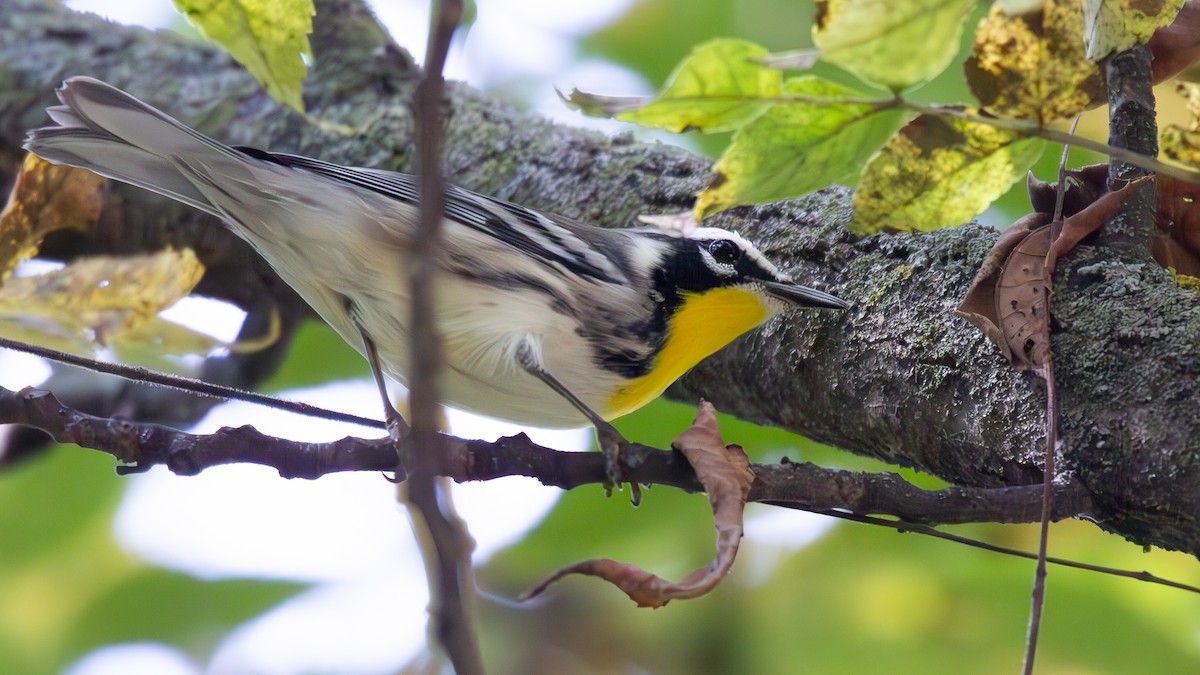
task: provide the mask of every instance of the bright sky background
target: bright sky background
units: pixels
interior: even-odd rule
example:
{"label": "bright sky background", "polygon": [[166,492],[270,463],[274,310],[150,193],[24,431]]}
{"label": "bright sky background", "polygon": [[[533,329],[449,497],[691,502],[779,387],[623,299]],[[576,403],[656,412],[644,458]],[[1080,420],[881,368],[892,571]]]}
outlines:
{"label": "bright sky background", "polygon": [[[171,646],[158,644],[113,645],[93,652],[72,666],[68,675],[197,675],[203,672],[299,673],[304,672],[391,673],[410,660],[425,641],[426,590],[421,562],[411,537],[381,535],[407,532],[409,518],[396,500],[395,487],[376,474],[334,475],[315,481],[282,481],[273,470],[248,465],[213,468],[196,477],[179,478],[161,468],[133,477],[115,522],[116,537],[127,549],[151,563],[205,578],[269,577],[315,583],[315,587],[241,627],[226,640],[207,669]],[[449,58],[446,75],[481,87],[533,81],[533,107],[546,116],[578,126],[618,129],[617,123],[584,118],[562,106],[553,90],[577,87],[617,94],[648,94],[653,87],[621,67],[582,58],[573,48],[573,39],[614,19],[631,0],[549,1],[545,0],[480,1],[477,21]],[[454,488],[456,503],[477,541],[476,562],[523,535],[553,504],[560,493],[528,479],[513,478]],[[761,509],[747,521],[747,541],[739,561],[739,571],[751,577],[765,574],[779,555],[808,543],[826,529],[827,521],[792,511]],[[362,428],[320,421],[233,402],[216,408],[192,430],[203,434],[225,425],[251,424],[267,434],[307,440],[329,440],[348,435],[365,435]],[[429,6],[414,0],[378,0],[376,9],[399,43],[419,57],[424,53]],[[175,16],[169,0],[67,0],[71,7],[101,13],[117,21],[160,27]],[[379,405],[372,382],[355,380],[281,395],[321,406],[357,412],[376,410]],[[45,378],[45,367],[19,355],[0,353],[0,385],[17,388]],[[462,436],[488,438],[518,432],[518,427],[452,412],[452,430]],[[591,430],[530,432],[535,441],[555,448],[583,450],[591,443]],[[180,317],[204,313],[206,327],[212,327],[212,315],[192,304],[175,312]],[[238,322],[226,318],[223,338],[231,339]]]}

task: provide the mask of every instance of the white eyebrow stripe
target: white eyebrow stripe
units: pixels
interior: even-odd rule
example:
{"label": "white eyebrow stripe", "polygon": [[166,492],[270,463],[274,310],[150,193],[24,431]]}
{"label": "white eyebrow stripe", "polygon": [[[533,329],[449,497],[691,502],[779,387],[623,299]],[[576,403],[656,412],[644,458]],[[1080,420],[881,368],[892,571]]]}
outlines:
{"label": "white eyebrow stripe", "polygon": [[702,240],[707,239],[726,239],[734,242],[743,250],[744,254],[756,263],[762,268],[781,280],[788,280],[786,276],[751,243],[739,234],[735,232],[718,228],[697,228],[686,235],[688,239]]}

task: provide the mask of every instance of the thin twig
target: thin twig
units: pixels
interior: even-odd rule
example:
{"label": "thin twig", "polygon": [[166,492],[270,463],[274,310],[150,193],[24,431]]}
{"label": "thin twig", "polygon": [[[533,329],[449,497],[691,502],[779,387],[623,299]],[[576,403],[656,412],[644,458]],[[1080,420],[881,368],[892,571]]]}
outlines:
{"label": "thin twig", "polygon": [[1057,143],[1088,150],[1114,158],[1153,172],[1169,176],[1191,183],[1200,183],[1200,171],[1191,170],[1164,162],[1154,157],[1131,150],[1023,120],[984,116],[960,108],[921,104],[905,100],[901,102],[904,108],[924,114],[952,117],[1011,131]]}
{"label": "thin twig", "polygon": [[139,367],[116,363],[104,362],[49,348],[13,340],[0,336],[0,348],[10,349],[99,373],[117,376],[130,381],[156,385],[222,400],[237,400],[320,419],[357,424],[369,428],[382,429],[387,428],[382,421],[279,398],[191,378],[158,372]]}
{"label": "thin twig", "polygon": [[[889,98],[819,97],[799,95],[786,94],[775,96],[713,95],[674,97],[670,100],[676,103],[728,103],[752,101],[785,105],[790,104],[818,106],[865,106],[870,108],[863,117],[885,110],[899,108],[920,114],[942,117],[951,117],[1061,144],[1088,150],[1120,160],[1144,169],[1192,183],[1200,183],[1200,172],[1159,160],[1156,156],[1143,154],[1130,149],[1079,136],[1029,120],[990,116],[959,107],[921,103],[897,97]],[[640,107],[642,101],[648,102],[653,99],[642,97],[629,97],[629,109]],[[614,114],[624,109],[613,109]]]}
{"label": "thin twig", "polygon": [[[1052,358],[1046,362],[1038,372],[1044,379],[1046,388],[1046,448],[1044,458],[1041,515],[1039,525],[1039,539],[1026,640],[1026,646],[1023,662],[1023,674],[1032,675],[1038,640],[1040,635],[1040,623],[1044,607],[1047,570],[1048,536],[1053,510],[1053,488],[1055,472],[1055,455],[1057,443],[1058,409]],[[1058,171],[1055,208],[1053,215],[1049,250],[1053,249],[1054,240],[1061,229],[1066,190],[1066,169],[1070,146],[1063,144]],[[1048,277],[1048,265],[1042,282],[1042,300],[1044,309],[1049,317],[1053,280]],[[1078,115],[1071,125],[1070,134],[1074,134],[1079,121]]]}
{"label": "thin twig", "polygon": [[[931,526],[899,520],[893,520],[836,510],[813,510],[771,502],[764,502],[769,504],[802,510],[850,521],[894,529],[902,533],[913,533],[944,540],[1004,555],[1034,560],[1038,559],[1036,553],[1002,546],[938,530]],[[1047,556],[1047,563],[1112,576],[1116,576],[1169,587],[1191,593],[1200,594],[1200,587],[1182,583],[1163,578],[1145,571],[1135,571],[1090,564],[1052,556]]]}
{"label": "thin twig", "polygon": [[475,587],[470,578],[471,540],[462,521],[444,507],[444,487],[437,477],[437,469],[445,450],[444,438],[438,431],[439,400],[435,377],[442,364],[442,346],[438,332],[433,292],[441,249],[441,226],[444,210],[444,183],[440,161],[442,127],[440,114],[443,101],[444,82],[442,73],[452,36],[461,22],[464,10],[461,0],[442,0],[434,3],[422,81],[418,87],[414,103],[414,115],[416,120],[420,200],[418,231],[409,259],[409,281],[412,288],[410,402],[415,465],[407,486],[408,500],[419,513],[434,551],[422,547],[427,557],[426,567],[433,572],[430,579],[430,610],[433,632],[459,675],[472,675],[484,672],[480,651],[470,621],[465,590]]}

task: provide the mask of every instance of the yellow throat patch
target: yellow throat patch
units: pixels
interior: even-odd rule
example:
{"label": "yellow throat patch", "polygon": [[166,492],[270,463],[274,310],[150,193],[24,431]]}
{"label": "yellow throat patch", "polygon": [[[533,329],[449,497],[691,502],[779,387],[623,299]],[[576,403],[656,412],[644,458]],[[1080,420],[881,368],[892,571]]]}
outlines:
{"label": "yellow throat patch", "polygon": [[741,288],[718,288],[701,294],[683,293],[682,304],[668,320],[666,338],[663,347],[653,362],[650,372],[625,384],[609,401],[602,417],[612,419],[627,414],[645,405],[658,396],[672,383],[700,361],[723,347],[748,330],[759,325],[770,316],[770,312],[758,294]]}

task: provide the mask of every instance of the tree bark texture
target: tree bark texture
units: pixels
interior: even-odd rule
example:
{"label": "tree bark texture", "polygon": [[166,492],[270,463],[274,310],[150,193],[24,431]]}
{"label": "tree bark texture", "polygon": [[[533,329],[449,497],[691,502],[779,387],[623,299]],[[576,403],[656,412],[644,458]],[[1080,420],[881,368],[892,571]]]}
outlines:
{"label": "tree bark texture", "polygon": [[[1046,400],[1041,379],[1015,372],[977,330],[953,312],[998,233],[975,223],[927,234],[853,236],[843,227],[850,217],[849,192],[834,187],[801,199],[731,210],[705,224],[741,230],[800,282],[829,289],[853,304],[847,312],[803,311],[771,322],[703,363],[669,391],[680,400],[711,399],[721,411],[790,430],[853,452],[928,471],[960,486],[1024,486],[1041,480]],[[2,0],[0,15],[0,175],[11,181],[26,130],[46,124],[43,107],[54,103],[53,88],[70,75],[92,75],[121,87],[224,142],[305,154],[340,163],[411,171],[415,148],[409,106],[420,72],[355,0],[318,0],[313,39],[315,66],[306,82],[305,101],[317,125],[273,101],[223,51],[169,34],[116,25],[38,0]],[[1200,364],[1200,302],[1149,260],[1123,258],[1112,249],[1085,245],[1060,264],[1053,299],[1055,368],[1062,409],[1059,481],[1080,484],[1092,493],[1098,525],[1140,543],[1200,553],[1200,402],[1195,375]],[[635,225],[637,215],[685,211],[708,179],[709,161],[670,147],[573,129],[520,112],[463,84],[449,84],[445,102],[445,171],[450,181],[474,190],[606,227]],[[266,298],[302,307],[239,242],[186,208],[124,186],[114,187],[101,232],[91,241],[55,242],[64,256],[91,249],[118,250],[190,242],[216,270],[200,290],[252,304]],[[242,366],[269,373],[271,356]],[[255,283],[221,283],[218,272]]]}

